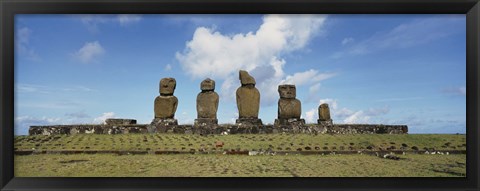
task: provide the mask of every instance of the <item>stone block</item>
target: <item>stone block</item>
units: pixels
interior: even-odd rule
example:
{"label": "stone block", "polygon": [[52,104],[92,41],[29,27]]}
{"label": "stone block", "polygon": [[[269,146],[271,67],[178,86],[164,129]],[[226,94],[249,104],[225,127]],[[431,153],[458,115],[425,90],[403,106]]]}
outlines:
{"label": "stone block", "polygon": [[155,118],[148,127],[148,132],[151,133],[163,133],[171,131],[169,130],[173,131],[173,128],[178,125],[178,121],[175,119],[167,119]]}
{"label": "stone block", "polygon": [[122,119],[114,118],[110,118],[105,120],[106,125],[128,125],[135,124],[138,122],[134,119]]}
{"label": "stone block", "polygon": [[262,126],[263,124],[261,119],[255,118],[241,118],[236,120],[236,125],[239,126]]}
{"label": "stone block", "polygon": [[194,127],[206,127],[215,128],[218,124],[218,119],[202,118],[198,118],[200,119],[195,119],[194,123]]}

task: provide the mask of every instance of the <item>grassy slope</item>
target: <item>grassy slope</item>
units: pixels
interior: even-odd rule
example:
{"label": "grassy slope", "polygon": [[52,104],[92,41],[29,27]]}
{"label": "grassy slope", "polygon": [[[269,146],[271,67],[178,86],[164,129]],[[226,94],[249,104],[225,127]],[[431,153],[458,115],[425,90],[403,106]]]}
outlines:
{"label": "grassy slope", "polygon": [[119,156],[111,154],[101,154],[89,155],[85,154],[73,155],[65,155],[53,154],[46,155],[15,156],[15,177],[22,177],[28,176],[37,177],[67,176],[78,177],[131,177],[151,177],[206,176],[238,176],[269,177],[273,176],[288,177],[296,176],[305,177],[387,177],[464,176],[466,172],[465,163],[466,155],[402,155],[402,160],[395,161],[367,155],[324,155],[252,156],[237,156],[216,154],[204,155],[125,155]]}
{"label": "grassy slope", "polygon": [[[465,162],[467,156],[463,154],[453,155],[417,155],[413,154],[401,155],[402,160],[395,161],[367,155],[303,155],[249,156],[213,154],[151,155],[80,154],[68,155],[54,154],[15,156],[15,176],[101,176],[212,176],[316,176],[328,177],[333,176],[347,177],[354,176],[392,177],[415,176],[464,176],[466,171]],[[271,148],[276,151],[285,151],[308,147],[314,150],[348,150],[351,146],[353,150],[364,149],[371,145],[374,150],[385,149],[392,146],[399,150],[403,144],[408,145],[406,150],[412,150],[413,145],[421,150],[425,147],[440,150],[465,150],[465,135],[434,135],[430,134],[388,135],[315,135],[299,134],[295,135],[275,134],[263,135],[259,134],[201,136],[195,135],[165,134],[147,134],[107,135],[81,134],[80,135],[34,136],[21,136],[15,137],[15,150],[96,150],[134,151],[157,150],[170,150],[185,151],[203,149],[208,151],[229,149],[254,150]],[[216,149],[214,144],[217,140],[225,143],[224,147]]]}
{"label": "grassy slope", "polygon": [[214,145],[216,141],[221,141],[225,144],[222,149],[258,150],[260,149],[265,150],[269,148],[275,151],[284,151],[301,149],[304,150],[309,147],[313,150],[361,150],[371,146],[373,150],[386,150],[387,148],[402,149],[402,144],[408,145],[404,150],[411,150],[414,146],[421,150],[425,148],[433,148],[437,150],[466,150],[466,144],[465,135],[446,135],[424,134],[390,135],[385,134],[359,135],[316,135],[298,134],[294,135],[280,134],[264,134],[220,135],[201,136],[197,135],[167,134],[122,134],[116,135],[82,134],[77,135],[35,136],[19,136],[15,137],[15,150],[98,150],[131,151],[135,150],[146,151],[144,150],[157,151],[165,150],[174,151],[186,151],[202,149],[209,151],[217,150]]}

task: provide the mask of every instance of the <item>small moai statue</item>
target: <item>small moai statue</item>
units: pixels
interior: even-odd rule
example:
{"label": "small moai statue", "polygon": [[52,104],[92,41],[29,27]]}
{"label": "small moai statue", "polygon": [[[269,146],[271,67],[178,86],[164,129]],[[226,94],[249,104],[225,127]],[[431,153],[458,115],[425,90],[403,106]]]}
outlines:
{"label": "small moai statue", "polygon": [[318,122],[318,124],[325,126],[332,126],[333,124],[333,120],[331,119],[329,105],[326,103],[324,103],[319,106],[318,111],[319,118],[317,122]]}
{"label": "small moai statue", "polygon": [[217,113],[219,101],[219,95],[214,91],[215,87],[215,81],[208,78],[201,82],[200,86],[201,92],[197,96],[196,104],[197,112],[197,119],[195,119],[194,126],[197,127],[206,127],[204,126],[214,127],[218,124]]}
{"label": "small moai statue", "polygon": [[170,128],[179,124],[174,117],[177,107],[178,103],[178,99],[173,94],[176,87],[176,80],[173,78],[164,78],[160,80],[159,91],[160,95],[155,98],[154,105],[154,112],[155,116],[150,126],[149,131],[152,132],[166,132]]}
{"label": "small moai statue", "polygon": [[285,84],[287,85],[279,85],[278,90],[280,97],[278,104],[278,117],[275,121],[274,125],[277,126],[285,125],[288,126],[296,126],[299,128],[305,124],[305,120],[301,118],[301,103],[296,97],[296,89],[295,85]]}
{"label": "small moai statue", "polygon": [[239,119],[236,120],[236,124],[240,126],[246,125],[247,126],[251,126],[262,125],[262,121],[258,117],[260,102],[260,94],[258,90],[255,86],[256,83],[254,78],[247,73],[249,72],[240,69],[239,74],[239,78],[242,86],[238,88],[236,92],[236,98],[237,106],[239,114]]}

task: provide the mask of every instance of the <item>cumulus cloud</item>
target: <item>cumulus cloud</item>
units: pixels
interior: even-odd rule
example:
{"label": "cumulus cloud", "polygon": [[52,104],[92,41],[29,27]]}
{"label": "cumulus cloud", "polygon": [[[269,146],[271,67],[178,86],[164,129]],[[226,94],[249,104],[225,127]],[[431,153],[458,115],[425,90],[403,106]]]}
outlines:
{"label": "cumulus cloud", "polygon": [[203,78],[207,77],[224,80],[221,86],[222,97],[232,100],[235,89],[238,87],[238,70],[248,70],[256,79],[258,88],[262,93],[262,104],[271,104],[277,96],[277,87],[280,83],[301,81],[305,84],[302,78],[307,74],[318,82],[329,77],[329,74],[323,74],[316,70],[311,70],[287,76],[283,69],[286,63],[282,55],[305,48],[310,40],[318,34],[325,21],[326,16],[322,15],[267,15],[263,17],[263,22],[257,31],[230,35],[223,34],[213,28],[201,27],[196,29],[191,40],[186,42],[186,46],[183,52],[177,52],[176,57],[185,71],[194,78]]}
{"label": "cumulus cloud", "polygon": [[24,27],[17,30],[16,29],[15,38],[15,47],[18,54],[19,55],[27,59],[31,60],[36,61],[40,60],[40,58],[36,52],[32,47],[30,43],[30,39],[32,34],[32,30],[28,27]]}
{"label": "cumulus cloud", "polygon": [[306,112],[305,113],[305,119],[306,123],[315,123],[317,119],[318,114],[318,110],[314,108]]}
{"label": "cumulus cloud", "polygon": [[[389,106],[377,108],[370,108],[363,110],[354,110],[344,107],[339,107],[338,100],[329,98],[325,99],[319,99],[319,105],[325,103],[329,104],[330,111],[332,116],[331,116],[334,121],[338,121],[341,123],[351,124],[354,123],[368,123],[372,122],[372,118],[375,121],[380,121],[376,117],[388,114],[390,110]],[[313,108],[307,112],[306,111],[307,120],[309,116],[314,116],[315,118],[318,113],[317,108]]]}
{"label": "cumulus cloud", "polygon": [[83,63],[89,63],[93,61],[99,56],[103,55],[105,52],[104,48],[101,45],[98,41],[93,41],[95,42],[86,42],[79,50],[74,53],[73,54],[74,57]]}
{"label": "cumulus cloud", "polygon": [[110,118],[114,118],[115,117],[115,113],[113,112],[105,112],[107,113],[103,113],[101,116],[94,118],[94,121],[92,122],[99,124],[104,124],[106,119]]}

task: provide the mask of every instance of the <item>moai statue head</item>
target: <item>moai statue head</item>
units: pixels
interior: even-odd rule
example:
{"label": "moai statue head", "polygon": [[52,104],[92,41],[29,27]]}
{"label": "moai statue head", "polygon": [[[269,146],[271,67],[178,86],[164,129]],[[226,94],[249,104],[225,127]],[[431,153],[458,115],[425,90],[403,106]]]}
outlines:
{"label": "moai statue head", "polygon": [[214,91],[215,87],[215,81],[210,79],[211,78],[206,78],[208,79],[203,80],[201,83],[200,87],[202,91]]}
{"label": "moai statue head", "polygon": [[318,115],[319,113],[319,120],[324,121],[331,120],[330,112],[329,107],[330,106],[326,103],[324,103],[320,105],[319,108]]}
{"label": "moai statue head", "polygon": [[159,90],[161,95],[173,95],[174,91],[176,87],[176,80],[173,78],[164,78],[160,80]]}
{"label": "moai statue head", "polygon": [[242,86],[247,85],[255,85],[256,83],[255,79],[251,76],[249,75],[247,71],[241,70],[239,72],[239,78],[241,82],[241,84]]}
{"label": "moai statue head", "polygon": [[286,99],[296,98],[296,89],[295,85],[286,84],[284,85],[279,85],[278,87],[278,91],[280,95],[280,98],[288,98]]}

